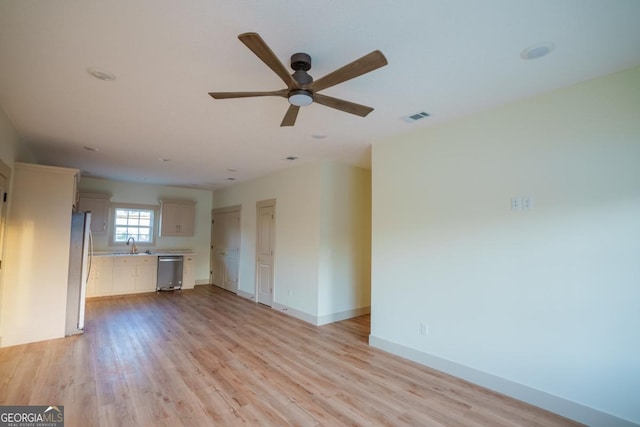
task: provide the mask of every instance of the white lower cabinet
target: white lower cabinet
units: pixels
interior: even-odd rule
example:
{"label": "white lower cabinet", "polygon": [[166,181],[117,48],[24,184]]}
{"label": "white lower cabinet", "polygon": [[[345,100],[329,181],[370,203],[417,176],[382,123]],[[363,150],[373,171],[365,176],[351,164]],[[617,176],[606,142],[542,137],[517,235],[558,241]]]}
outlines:
{"label": "white lower cabinet", "polygon": [[98,296],[116,295],[146,292],[154,292],[156,288],[157,262],[157,257],[153,256],[135,255],[136,256],[104,256],[94,257],[92,268],[88,285],[87,296],[91,297]]}
{"label": "white lower cabinet", "polygon": [[192,255],[184,255],[183,271],[183,275],[182,288],[185,289],[190,289],[194,288],[195,284],[195,257]]}
{"label": "white lower cabinet", "polygon": [[118,257],[114,257],[113,282],[112,289],[112,294],[124,294],[133,292],[135,289],[135,277],[136,269],[133,256],[120,256]]}
{"label": "white lower cabinet", "polygon": [[135,292],[153,292],[156,290],[157,276],[157,257],[153,256],[137,256],[139,257],[134,257],[136,262],[135,281],[134,288]]}
{"label": "white lower cabinet", "polygon": [[87,289],[87,297],[92,297],[110,295],[113,293],[112,289],[113,279],[112,281],[113,267],[113,257],[102,257],[93,257],[92,259],[90,272]]}

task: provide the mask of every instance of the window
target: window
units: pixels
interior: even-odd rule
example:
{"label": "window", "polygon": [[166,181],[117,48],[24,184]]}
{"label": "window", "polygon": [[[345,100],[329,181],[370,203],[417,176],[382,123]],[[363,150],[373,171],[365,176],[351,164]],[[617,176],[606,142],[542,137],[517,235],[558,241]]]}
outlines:
{"label": "window", "polygon": [[132,236],[135,240],[136,245],[152,245],[154,242],[155,216],[156,208],[149,206],[142,207],[138,206],[114,206],[112,219],[113,218],[111,238],[111,243],[115,245],[125,244]]}

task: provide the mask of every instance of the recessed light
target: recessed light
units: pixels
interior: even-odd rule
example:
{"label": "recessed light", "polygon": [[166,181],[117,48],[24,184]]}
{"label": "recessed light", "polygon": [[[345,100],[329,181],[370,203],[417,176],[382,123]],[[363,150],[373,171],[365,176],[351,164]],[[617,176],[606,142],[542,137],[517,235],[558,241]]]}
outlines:
{"label": "recessed light", "polygon": [[229,172],[236,172],[239,170],[235,169],[229,168],[226,170]]}
{"label": "recessed light", "polygon": [[298,159],[298,157],[294,156],[289,156],[283,159],[284,160],[293,161]]}
{"label": "recessed light", "polygon": [[233,181],[237,178],[232,177],[228,177],[227,180],[229,181]]}
{"label": "recessed light", "polygon": [[85,146],[81,147],[85,150],[93,152],[95,152],[99,151],[99,149],[95,147]]}
{"label": "recessed light", "polygon": [[532,45],[526,48],[521,52],[520,57],[525,60],[532,60],[541,58],[547,55],[553,51],[555,47],[555,44],[551,42],[543,42]]}
{"label": "recessed light", "polygon": [[101,70],[92,67],[87,69],[87,72],[94,77],[100,80],[107,81],[113,81],[116,79],[115,75],[109,72]]}
{"label": "recessed light", "polygon": [[313,133],[312,138],[317,139],[324,139],[328,136],[325,134],[314,134]]}
{"label": "recessed light", "polygon": [[171,160],[172,159],[164,158],[159,158],[158,160],[162,162],[170,162]]}

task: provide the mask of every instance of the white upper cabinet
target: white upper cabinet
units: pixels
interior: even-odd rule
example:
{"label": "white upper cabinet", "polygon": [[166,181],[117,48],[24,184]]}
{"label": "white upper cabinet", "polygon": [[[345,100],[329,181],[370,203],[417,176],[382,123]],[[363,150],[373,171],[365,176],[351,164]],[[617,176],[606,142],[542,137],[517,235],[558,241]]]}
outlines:
{"label": "white upper cabinet", "polygon": [[92,213],[91,218],[91,232],[96,235],[105,234],[108,228],[110,194],[94,193],[80,193],[79,198],[79,211],[84,212],[89,211]]}
{"label": "white upper cabinet", "polygon": [[160,227],[160,236],[176,236],[178,237],[193,236],[194,232],[195,208],[195,202],[187,200],[178,200],[160,199],[161,206]]}

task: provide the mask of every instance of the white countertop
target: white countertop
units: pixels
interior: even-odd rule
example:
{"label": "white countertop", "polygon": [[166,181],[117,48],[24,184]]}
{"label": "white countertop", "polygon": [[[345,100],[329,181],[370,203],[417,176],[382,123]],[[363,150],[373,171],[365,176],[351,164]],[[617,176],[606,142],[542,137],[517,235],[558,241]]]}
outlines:
{"label": "white countertop", "polygon": [[110,251],[94,251],[92,256],[170,256],[175,255],[180,256],[195,255],[194,251],[186,250],[162,250],[154,251],[150,250],[150,254],[145,251],[140,251],[135,254],[131,254],[130,252]]}

